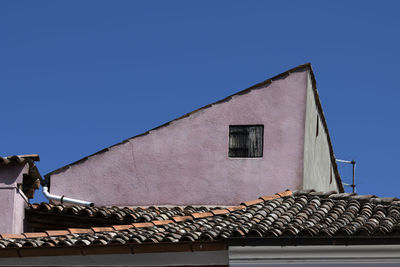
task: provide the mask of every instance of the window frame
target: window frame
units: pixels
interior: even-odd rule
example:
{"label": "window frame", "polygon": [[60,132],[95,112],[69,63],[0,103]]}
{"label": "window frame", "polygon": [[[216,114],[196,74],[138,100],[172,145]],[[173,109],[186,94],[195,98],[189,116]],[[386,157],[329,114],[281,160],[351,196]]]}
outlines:
{"label": "window frame", "polygon": [[[256,159],[263,158],[264,154],[264,125],[262,124],[230,124],[228,128],[228,157],[233,159],[237,158],[242,159]],[[239,127],[243,128],[243,129],[251,127],[260,127],[261,137],[256,138],[256,139],[262,141],[257,145],[261,146],[259,149],[260,154],[255,156],[254,156],[246,155],[248,156],[241,155],[235,156],[237,155],[232,155],[231,150],[235,148],[231,148],[231,140],[232,128],[239,128]]]}

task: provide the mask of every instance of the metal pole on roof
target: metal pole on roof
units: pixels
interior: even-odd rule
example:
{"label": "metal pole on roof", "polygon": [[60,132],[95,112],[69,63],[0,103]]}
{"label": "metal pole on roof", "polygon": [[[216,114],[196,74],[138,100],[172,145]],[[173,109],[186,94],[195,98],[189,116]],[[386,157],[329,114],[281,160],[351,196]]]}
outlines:
{"label": "metal pole on roof", "polygon": [[352,187],[352,192],[355,193],[356,191],[355,179],[355,175],[356,161],[354,160],[349,161],[349,160],[336,159],[337,163],[338,162],[349,164],[352,164],[352,184],[348,184],[342,183],[346,186],[348,186]]}
{"label": "metal pole on roof", "polygon": [[351,162],[353,169],[353,173],[352,171],[353,177],[352,184],[353,192],[354,194],[356,190],[355,189],[355,171],[356,163],[353,159]]}
{"label": "metal pole on roof", "polygon": [[353,161],[338,159],[335,160],[338,162],[351,164],[352,162]]}

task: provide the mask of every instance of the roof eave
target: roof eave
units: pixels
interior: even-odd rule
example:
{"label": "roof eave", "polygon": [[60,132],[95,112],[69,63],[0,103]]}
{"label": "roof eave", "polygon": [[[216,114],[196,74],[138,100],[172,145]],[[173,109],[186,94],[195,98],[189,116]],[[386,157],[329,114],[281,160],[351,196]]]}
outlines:
{"label": "roof eave", "polygon": [[228,238],[226,241],[227,246],[295,246],[320,245],[391,245],[400,244],[400,236],[282,236],[278,237],[236,237]]}
{"label": "roof eave", "polygon": [[69,247],[71,246],[40,247],[17,247],[0,249],[0,258],[19,257],[56,256],[79,256],[99,254],[103,255],[110,254],[135,254],[146,253],[169,252],[198,252],[226,250],[226,246],[223,240],[217,241],[207,241],[185,242],[181,242],[175,243],[171,242],[155,243],[129,244],[120,244],[98,245],[90,245],[86,246],[84,245]]}

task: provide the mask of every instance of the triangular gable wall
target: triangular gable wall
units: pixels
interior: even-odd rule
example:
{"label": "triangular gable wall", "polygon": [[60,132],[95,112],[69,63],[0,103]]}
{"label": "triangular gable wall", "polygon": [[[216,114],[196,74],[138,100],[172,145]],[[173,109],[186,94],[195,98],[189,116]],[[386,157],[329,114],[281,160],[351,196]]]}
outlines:
{"label": "triangular gable wall", "polygon": [[[57,170],[47,175],[47,179],[51,178],[51,193],[89,200],[98,205],[165,205],[169,204],[182,205],[194,204],[205,205],[219,204],[228,205],[236,203],[242,199],[251,199],[260,194],[277,192],[287,188],[300,189],[303,185],[304,127],[305,121],[307,86],[309,75],[313,76],[310,64],[304,64],[245,90],[197,110],[145,133],[134,137]],[[228,150],[229,125],[264,125],[264,149],[262,158],[229,158]]]}

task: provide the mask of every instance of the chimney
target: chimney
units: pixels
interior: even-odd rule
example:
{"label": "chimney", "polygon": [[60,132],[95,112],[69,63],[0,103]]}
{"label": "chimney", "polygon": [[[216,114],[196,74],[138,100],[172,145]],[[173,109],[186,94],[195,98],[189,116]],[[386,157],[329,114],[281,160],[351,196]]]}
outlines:
{"label": "chimney", "polygon": [[24,226],[25,210],[29,202],[28,200],[34,196],[34,191],[39,188],[41,178],[37,168],[34,162],[40,160],[38,155],[35,154],[31,155],[25,155],[4,157],[0,157],[0,214],[2,214],[2,222],[0,225],[0,233],[9,234],[18,234],[26,231]]}

